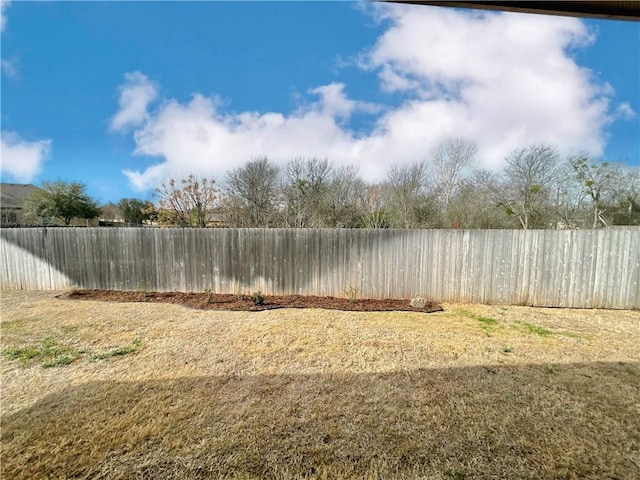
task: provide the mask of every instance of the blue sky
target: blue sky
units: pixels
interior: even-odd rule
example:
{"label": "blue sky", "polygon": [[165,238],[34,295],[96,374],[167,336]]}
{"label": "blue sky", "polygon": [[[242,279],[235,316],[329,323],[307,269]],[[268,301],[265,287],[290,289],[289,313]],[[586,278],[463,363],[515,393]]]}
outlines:
{"label": "blue sky", "polygon": [[343,2],[12,2],[2,6],[2,182],[37,183],[56,179],[84,181],[90,194],[104,203],[132,196],[150,199],[153,188],[171,175],[204,174],[223,182],[225,172],[258,155],[267,155],[279,165],[296,156],[326,157],[338,165],[356,164],[364,178],[379,181],[390,164],[427,160],[436,143],[450,136],[464,136],[479,143],[478,166],[500,171],[509,150],[542,141],[556,145],[563,154],[584,151],[632,166],[640,165],[640,23],[601,21],[532,15],[473,12],[446,8],[388,5],[366,5]]}

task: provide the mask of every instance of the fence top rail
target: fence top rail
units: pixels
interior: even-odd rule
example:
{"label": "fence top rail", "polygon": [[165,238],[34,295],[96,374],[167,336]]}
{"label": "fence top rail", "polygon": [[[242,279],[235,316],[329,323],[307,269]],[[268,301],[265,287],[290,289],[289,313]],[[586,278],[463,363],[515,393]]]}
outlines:
{"label": "fence top rail", "polygon": [[331,231],[335,232],[342,231],[352,231],[357,232],[361,231],[384,232],[423,232],[427,231],[438,232],[518,232],[526,233],[531,232],[586,232],[590,233],[597,232],[640,231],[640,226],[612,226],[600,229],[493,229],[462,229],[428,228],[423,229],[385,228],[381,229],[371,228],[296,228],[274,227],[186,227],[144,226],[119,226],[108,227],[100,226],[38,226],[4,227],[0,228],[0,232],[5,231],[28,230],[48,230],[63,231],[67,230],[84,231],[142,230],[149,231],[161,230],[180,231]]}

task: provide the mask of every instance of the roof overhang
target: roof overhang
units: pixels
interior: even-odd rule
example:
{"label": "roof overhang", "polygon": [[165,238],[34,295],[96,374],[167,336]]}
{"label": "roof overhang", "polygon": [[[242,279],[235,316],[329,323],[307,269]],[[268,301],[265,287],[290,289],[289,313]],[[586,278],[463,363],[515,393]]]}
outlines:
{"label": "roof overhang", "polygon": [[400,3],[455,7],[461,8],[508,11],[515,12],[593,18],[633,21],[640,21],[640,1],[601,1],[597,0],[591,1],[440,1],[418,0],[383,0],[395,3]]}

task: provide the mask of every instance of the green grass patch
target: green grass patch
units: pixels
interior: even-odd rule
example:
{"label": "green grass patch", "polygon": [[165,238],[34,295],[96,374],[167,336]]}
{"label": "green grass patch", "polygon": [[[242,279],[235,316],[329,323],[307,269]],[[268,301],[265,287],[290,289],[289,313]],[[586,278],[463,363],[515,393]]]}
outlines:
{"label": "green grass patch", "polygon": [[472,313],[467,310],[462,309],[456,312],[458,315],[466,317],[477,321],[480,323],[480,327],[484,332],[488,336],[492,336],[491,335],[499,325],[498,319],[492,317],[488,317]]}
{"label": "green grass patch", "polygon": [[12,360],[16,360],[21,362],[27,366],[36,363],[40,363],[43,368],[48,368],[69,365],[83,356],[86,355],[93,360],[102,360],[110,358],[124,356],[136,352],[142,345],[142,341],[138,339],[134,340],[130,345],[123,346],[104,353],[93,353],[88,350],[81,350],[72,346],[59,343],[51,338],[47,338],[36,344],[16,347],[6,350],[3,355]]}
{"label": "green grass patch", "polygon": [[65,333],[73,333],[79,330],[80,327],[77,325],[63,325],[59,328]]}
{"label": "green grass patch", "polygon": [[82,352],[78,351],[74,351],[67,355],[57,356],[53,360],[43,363],[42,366],[44,368],[49,368],[68,365],[72,363],[80,357]]}
{"label": "green grass patch", "polygon": [[473,313],[466,309],[460,308],[447,313],[449,317],[456,318],[465,317],[470,319],[475,320],[480,323],[480,327],[484,333],[487,337],[491,337],[495,331],[500,328],[500,321],[496,318],[491,317],[487,317]]}
{"label": "green grass patch", "polygon": [[488,326],[495,326],[498,324],[498,320],[494,318],[490,317],[485,317],[477,315],[473,315],[472,318],[482,323],[483,325]]}
{"label": "green grass patch", "polygon": [[457,316],[461,316],[465,317],[479,321],[482,325],[486,326],[491,327],[497,326],[498,322],[496,318],[491,317],[487,317],[475,314],[465,309],[461,309],[451,313]]}
{"label": "green grass patch", "polygon": [[452,315],[450,316],[461,316],[469,318],[473,318],[474,314],[467,310],[463,308],[459,308],[461,309],[456,309],[445,313]]}
{"label": "green grass patch", "polygon": [[25,347],[19,347],[7,350],[4,355],[13,360],[18,360],[26,362],[35,358],[41,355],[41,349],[36,346],[29,346]]}
{"label": "green grass patch", "polygon": [[88,329],[96,327],[98,325],[95,323],[84,323],[80,324],[75,324],[62,325],[59,327],[62,332],[66,334],[70,334],[75,333],[81,330],[82,329]]}
{"label": "green grass patch", "polygon": [[28,318],[22,318],[18,319],[4,322],[2,322],[1,327],[3,331],[13,331],[21,329],[33,323],[38,321],[38,319]]}
{"label": "green grass patch", "polygon": [[91,358],[94,360],[102,360],[115,357],[124,356],[136,352],[142,345],[142,340],[136,339],[129,345],[117,348],[113,350],[107,352],[101,353],[94,353]]}
{"label": "green grass patch", "polygon": [[528,323],[524,323],[524,325],[526,329],[529,333],[541,336],[548,336],[553,334],[553,332],[549,329],[532,324]]}
{"label": "green grass patch", "polygon": [[26,364],[38,362],[45,368],[63,365],[67,365],[78,359],[83,352],[69,345],[62,345],[50,338],[42,340],[39,344],[16,347],[5,351],[4,355],[10,359],[14,360],[18,360]]}
{"label": "green grass patch", "polygon": [[464,480],[468,479],[466,474],[463,470],[453,469],[448,469],[446,470],[445,470],[444,474],[447,479],[456,480]]}

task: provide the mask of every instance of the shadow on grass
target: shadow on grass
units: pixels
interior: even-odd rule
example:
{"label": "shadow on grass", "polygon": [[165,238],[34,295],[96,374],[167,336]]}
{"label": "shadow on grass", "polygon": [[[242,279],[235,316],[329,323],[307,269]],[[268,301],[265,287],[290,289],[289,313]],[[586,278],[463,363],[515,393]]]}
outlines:
{"label": "shadow on grass", "polygon": [[473,367],[386,373],[203,377],[125,383],[113,381],[87,383],[50,394],[31,407],[2,417],[2,478],[28,479],[49,478],[138,478],[161,479],[213,478],[413,478],[472,479],[497,478],[543,479],[552,478],[640,478],[640,434],[637,421],[640,414],[640,363],[586,363],[578,364]]}

